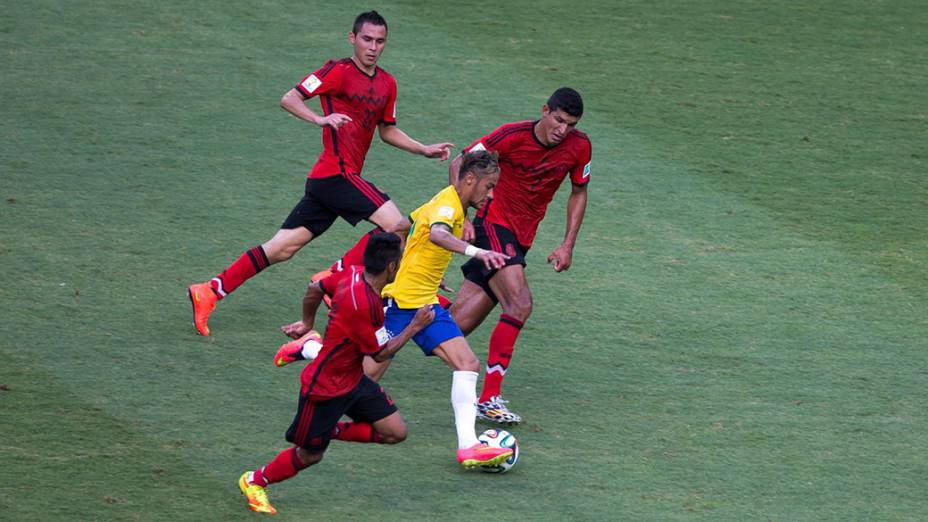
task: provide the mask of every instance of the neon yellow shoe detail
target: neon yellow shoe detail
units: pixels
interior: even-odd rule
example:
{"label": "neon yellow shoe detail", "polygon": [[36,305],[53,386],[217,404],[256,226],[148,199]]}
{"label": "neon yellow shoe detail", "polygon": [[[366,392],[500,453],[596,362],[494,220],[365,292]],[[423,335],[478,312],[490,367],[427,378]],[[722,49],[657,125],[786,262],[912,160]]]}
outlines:
{"label": "neon yellow shoe detail", "polygon": [[277,510],[271,505],[267,497],[266,488],[253,484],[249,480],[252,472],[246,472],[239,478],[239,486],[242,493],[248,501],[249,507],[252,511],[274,515],[277,514]]}

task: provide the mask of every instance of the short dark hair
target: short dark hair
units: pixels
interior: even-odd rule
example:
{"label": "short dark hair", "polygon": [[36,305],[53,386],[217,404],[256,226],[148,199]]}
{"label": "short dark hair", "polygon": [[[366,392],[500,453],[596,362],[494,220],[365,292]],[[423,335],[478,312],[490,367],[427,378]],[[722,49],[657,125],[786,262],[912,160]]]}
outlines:
{"label": "short dark hair", "polygon": [[382,232],[371,235],[365,248],[364,253],[364,263],[366,271],[374,275],[378,275],[384,272],[390,262],[399,262],[402,253],[400,238],[395,234]]}
{"label": "short dark hair", "polygon": [[473,172],[478,178],[482,178],[487,175],[499,172],[498,157],[498,152],[489,152],[485,150],[478,150],[469,152],[463,155],[460,165],[458,175],[459,180],[463,178],[467,172]]}
{"label": "short dark hair", "polygon": [[388,31],[387,22],[377,11],[373,10],[372,11],[364,12],[357,16],[354,22],[352,31],[355,35],[360,31],[365,23],[369,23],[376,26],[383,26]]}
{"label": "short dark hair", "polygon": [[583,102],[579,93],[574,89],[567,87],[563,87],[556,90],[548,99],[547,104],[550,111],[562,110],[568,114],[575,117],[580,118],[583,113]]}

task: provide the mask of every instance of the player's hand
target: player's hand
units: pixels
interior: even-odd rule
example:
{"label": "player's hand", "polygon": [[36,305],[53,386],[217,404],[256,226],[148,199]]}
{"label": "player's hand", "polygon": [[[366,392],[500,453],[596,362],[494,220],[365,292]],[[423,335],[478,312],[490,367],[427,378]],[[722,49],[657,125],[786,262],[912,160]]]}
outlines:
{"label": "player's hand", "polygon": [[553,264],[554,272],[560,272],[568,270],[572,263],[572,247],[563,244],[558,247],[548,256],[547,261],[549,264]]}
{"label": "player's hand", "polygon": [[481,249],[475,256],[478,259],[482,261],[487,269],[498,269],[503,267],[510,256],[490,250]]}
{"label": "player's hand", "polygon": [[475,234],[475,230],[474,226],[472,222],[469,218],[465,217],[462,234],[462,240],[469,243],[473,243],[476,238]]}
{"label": "player's hand", "polygon": [[322,118],[318,124],[321,127],[331,127],[337,130],[342,126],[348,123],[353,121],[350,117],[344,114],[338,113],[333,113],[323,118]]}
{"label": "player's hand", "polygon": [[439,285],[439,289],[445,292],[450,293],[456,293],[454,289],[448,285],[444,277],[443,277]]}
{"label": "player's hand", "polygon": [[418,309],[413,319],[410,324],[416,332],[417,332],[429,325],[435,317],[435,313],[432,309],[432,305],[426,305]]}
{"label": "player's hand", "polygon": [[312,329],[312,326],[308,326],[301,320],[289,324],[281,326],[281,330],[284,334],[293,339],[298,339],[307,333]]}
{"label": "player's hand", "polygon": [[425,146],[423,151],[423,155],[429,158],[440,158],[441,161],[445,161],[451,158],[451,151],[454,147],[454,144],[445,142],[445,143],[434,144]]}

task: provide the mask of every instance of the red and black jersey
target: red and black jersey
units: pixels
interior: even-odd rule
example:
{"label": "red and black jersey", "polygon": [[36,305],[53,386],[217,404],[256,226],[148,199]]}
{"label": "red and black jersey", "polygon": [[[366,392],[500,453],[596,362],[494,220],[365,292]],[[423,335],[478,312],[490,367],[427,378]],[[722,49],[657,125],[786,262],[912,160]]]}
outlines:
{"label": "red and black jersey", "polygon": [[[375,355],[382,350],[389,338],[384,326],[384,313],[381,296],[363,279],[364,267],[352,266],[321,281],[320,285],[326,293],[333,295],[333,302],[321,350],[315,360],[301,372],[302,393],[308,393],[313,400],[325,400],[348,393],[357,385],[363,374],[362,362],[364,357]],[[335,287],[334,294],[330,289]]]}
{"label": "red and black jersey", "polygon": [[535,121],[524,121],[504,125],[465,148],[464,152],[482,149],[499,152],[500,178],[493,192],[493,198],[487,201],[477,215],[489,222],[500,224],[513,231],[519,243],[526,249],[531,247],[538,225],[545,215],[547,207],[565,178],[569,175],[572,183],[579,186],[587,184],[590,179],[591,145],[588,135],[576,129],[569,132],[560,143],[550,148],[543,145],[535,136],[534,129]]}
{"label": "red and black jersey", "polygon": [[353,120],[337,130],[327,126],[323,131],[323,151],[307,177],[320,178],[349,174],[360,174],[376,128],[379,123],[395,124],[396,83],[394,77],[377,66],[373,75],[369,75],[360,69],[350,57],[327,62],[324,66],[303,78],[296,88],[306,99],[318,95],[324,115],[339,113],[349,116]]}

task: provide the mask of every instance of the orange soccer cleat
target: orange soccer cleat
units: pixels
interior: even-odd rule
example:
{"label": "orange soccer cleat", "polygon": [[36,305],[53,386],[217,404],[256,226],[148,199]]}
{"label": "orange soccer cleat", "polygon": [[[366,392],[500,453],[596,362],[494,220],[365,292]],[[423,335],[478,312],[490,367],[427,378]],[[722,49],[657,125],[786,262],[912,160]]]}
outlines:
{"label": "orange soccer cleat", "polygon": [[210,336],[210,331],[207,322],[210,315],[214,308],[218,297],[208,283],[203,283],[199,284],[194,284],[188,287],[188,295],[192,304],[194,320],[194,325],[199,333],[204,336]]}
{"label": "orange soccer cleat", "polygon": [[311,330],[298,339],[290,341],[282,345],[275,355],[274,362],[276,366],[281,367],[299,360],[304,360],[311,361],[315,358],[322,346],[322,337],[316,330]]}
{"label": "orange soccer cleat", "polygon": [[482,443],[478,443],[470,447],[459,449],[457,453],[457,460],[462,467],[469,468],[489,466],[494,466],[498,465],[507,459],[513,454],[513,450],[509,448],[493,447]]}

